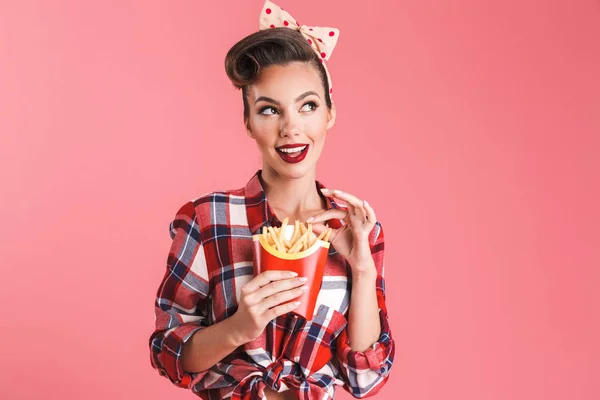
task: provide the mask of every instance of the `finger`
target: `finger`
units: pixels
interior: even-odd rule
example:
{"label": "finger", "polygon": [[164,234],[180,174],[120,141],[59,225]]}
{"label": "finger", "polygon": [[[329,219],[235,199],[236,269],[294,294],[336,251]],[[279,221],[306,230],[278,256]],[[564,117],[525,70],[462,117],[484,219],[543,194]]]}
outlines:
{"label": "finger", "polygon": [[[322,223],[312,223],[312,226],[313,230],[317,236],[321,234],[323,232],[330,228],[326,225]],[[332,232],[335,232],[336,230],[337,229],[332,229]]]}
{"label": "finger", "polygon": [[312,222],[310,223],[321,222],[326,221],[332,219],[344,219],[348,215],[348,211],[339,209],[331,209],[315,215],[309,218],[306,222]]}
{"label": "finger", "polygon": [[288,279],[297,276],[295,272],[280,270],[269,270],[261,273],[245,284],[242,288],[244,292],[249,294],[257,290],[261,287],[266,285],[273,281],[284,279]]}
{"label": "finger", "polygon": [[260,312],[262,313],[270,309],[283,303],[293,299],[301,296],[308,290],[308,286],[306,285],[299,287],[295,288],[281,292],[276,293],[262,300],[260,304]]}
{"label": "finger", "polygon": [[350,215],[356,215],[360,221],[365,222],[366,218],[366,211],[363,206],[363,201],[357,197],[349,193],[344,192],[339,190],[333,190],[329,192],[331,196],[344,201],[346,204],[350,212]]}
{"label": "finger", "polygon": [[285,291],[305,284],[308,279],[309,278],[303,277],[293,278],[272,282],[264,286],[250,294],[246,296],[247,299],[250,304],[255,304],[270,296],[272,296],[277,293]]}
{"label": "finger", "polygon": [[366,222],[367,213],[361,202],[361,206],[354,206],[350,204],[347,206],[351,208],[351,212],[350,214],[351,218],[363,224]]}
{"label": "finger", "polygon": [[363,204],[365,209],[367,213],[367,218],[369,222],[370,223],[374,225],[376,223],[377,219],[375,212],[371,205],[365,200],[364,199]]}
{"label": "finger", "polygon": [[268,311],[263,314],[269,321],[279,316],[291,311],[299,306],[301,302],[299,301],[295,301],[272,308]]}
{"label": "finger", "polygon": [[340,199],[344,201],[348,204],[353,206],[354,207],[362,207],[362,200],[355,196],[349,193],[344,192],[340,190],[332,190],[326,191],[322,190],[323,195],[329,195],[336,198]]}

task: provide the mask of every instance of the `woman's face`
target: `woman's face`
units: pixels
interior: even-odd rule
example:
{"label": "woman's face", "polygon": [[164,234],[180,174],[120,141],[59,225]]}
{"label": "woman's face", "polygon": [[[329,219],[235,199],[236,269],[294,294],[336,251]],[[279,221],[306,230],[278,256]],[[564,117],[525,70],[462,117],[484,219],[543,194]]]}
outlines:
{"label": "woman's face", "polygon": [[[263,167],[270,167],[276,174],[291,178],[299,178],[315,168],[323,147],[327,130],[333,126],[335,119],[335,107],[332,101],[331,112],[327,107],[324,96],[324,90],[318,71],[313,66],[297,62],[282,66],[270,66],[261,70],[257,81],[248,87],[249,118],[246,122],[247,134],[255,140],[262,155]],[[304,151],[282,154],[280,147],[286,145],[305,145]]]}

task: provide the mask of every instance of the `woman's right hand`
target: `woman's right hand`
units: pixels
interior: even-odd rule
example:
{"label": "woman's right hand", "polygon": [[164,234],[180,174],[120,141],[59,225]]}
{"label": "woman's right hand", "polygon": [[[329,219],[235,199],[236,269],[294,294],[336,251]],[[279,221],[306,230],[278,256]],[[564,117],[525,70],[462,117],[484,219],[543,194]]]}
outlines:
{"label": "woman's right hand", "polygon": [[269,321],[294,309],[298,306],[299,302],[282,303],[298,297],[305,293],[308,288],[305,284],[308,279],[292,277],[289,271],[275,270],[267,270],[258,275],[241,287],[241,294],[237,311],[231,316],[240,343],[247,343],[257,338],[264,330]]}

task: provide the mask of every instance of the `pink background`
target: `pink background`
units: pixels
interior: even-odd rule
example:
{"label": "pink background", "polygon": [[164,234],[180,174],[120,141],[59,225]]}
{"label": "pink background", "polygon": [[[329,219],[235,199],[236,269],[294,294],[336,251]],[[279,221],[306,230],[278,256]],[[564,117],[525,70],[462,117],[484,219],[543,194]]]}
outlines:
{"label": "pink background", "polygon": [[[320,161],[317,175],[324,183],[368,199],[386,230],[386,267],[389,311],[397,349],[390,380],[376,398],[421,400],[598,399],[600,346],[599,246],[600,8],[599,0],[557,1],[376,1],[348,6],[346,1],[278,1],[303,24],[339,27],[342,34],[329,64],[339,113]],[[241,96],[226,79],[222,61],[231,44],[257,29],[262,1],[4,1],[0,1],[0,145],[2,280],[0,399],[191,399],[193,393],[175,387],[150,367],[148,339],[153,329],[153,302],[170,247],[168,224],[179,206],[204,192],[241,187],[261,165],[258,150],[243,130]],[[342,389],[335,398],[350,399]]]}

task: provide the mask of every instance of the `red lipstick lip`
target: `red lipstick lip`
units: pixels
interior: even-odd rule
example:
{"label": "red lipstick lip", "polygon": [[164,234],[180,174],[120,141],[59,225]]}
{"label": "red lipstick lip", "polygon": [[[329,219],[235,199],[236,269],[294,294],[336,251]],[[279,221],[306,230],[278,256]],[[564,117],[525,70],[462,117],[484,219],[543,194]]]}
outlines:
{"label": "red lipstick lip", "polygon": [[275,148],[278,149],[285,149],[292,148],[303,147],[307,145],[308,144],[304,144],[298,143],[300,144],[289,144],[277,147]]}
{"label": "red lipstick lip", "polygon": [[[292,156],[281,151],[277,151],[277,153],[284,162],[291,164],[295,164],[300,162],[304,160],[309,150],[310,145],[305,145],[306,146],[307,147],[303,150],[302,150],[300,154],[296,156]],[[291,146],[294,147],[301,147],[305,146],[303,144],[303,146]]]}

